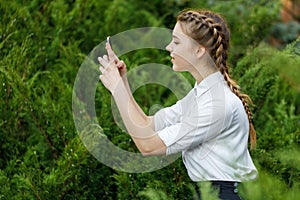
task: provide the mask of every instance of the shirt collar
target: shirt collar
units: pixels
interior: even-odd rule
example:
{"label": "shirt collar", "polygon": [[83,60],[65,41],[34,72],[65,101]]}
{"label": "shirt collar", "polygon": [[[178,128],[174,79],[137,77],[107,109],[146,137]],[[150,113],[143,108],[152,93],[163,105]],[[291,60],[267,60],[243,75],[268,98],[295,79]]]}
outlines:
{"label": "shirt collar", "polygon": [[199,84],[195,83],[194,90],[196,96],[198,97],[202,94],[204,93],[214,85],[217,83],[224,82],[225,82],[223,75],[222,75],[219,71],[212,74],[211,74],[201,81]]}

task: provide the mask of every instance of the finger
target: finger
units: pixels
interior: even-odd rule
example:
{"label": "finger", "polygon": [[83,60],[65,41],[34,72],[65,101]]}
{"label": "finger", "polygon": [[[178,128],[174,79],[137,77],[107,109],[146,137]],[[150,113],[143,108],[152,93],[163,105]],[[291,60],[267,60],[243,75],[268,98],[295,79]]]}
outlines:
{"label": "finger", "polygon": [[103,58],[104,60],[109,61],[110,60],[108,56],[106,55],[104,55]]}
{"label": "finger", "polygon": [[109,60],[116,60],[117,59],[118,61],[118,57],[117,56],[112,49],[110,44],[107,42],[106,45],[106,49],[108,54]]}
{"label": "finger", "polygon": [[104,62],[103,61],[102,57],[99,57],[97,58],[100,64],[102,63],[100,62]]}
{"label": "finger", "polygon": [[106,86],[106,77],[104,75],[100,75],[99,78],[99,79],[103,84],[106,88],[105,84]]}
{"label": "finger", "polygon": [[103,74],[103,73],[105,70],[106,69],[102,66],[100,66],[99,69],[102,74]]}
{"label": "finger", "polygon": [[123,68],[125,65],[124,61],[122,60],[118,62],[117,65],[118,68]]}
{"label": "finger", "polygon": [[98,57],[98,59],[99,63],[103,66],[107,66],[108,65],[108,61],[107,61],[101,57]]}

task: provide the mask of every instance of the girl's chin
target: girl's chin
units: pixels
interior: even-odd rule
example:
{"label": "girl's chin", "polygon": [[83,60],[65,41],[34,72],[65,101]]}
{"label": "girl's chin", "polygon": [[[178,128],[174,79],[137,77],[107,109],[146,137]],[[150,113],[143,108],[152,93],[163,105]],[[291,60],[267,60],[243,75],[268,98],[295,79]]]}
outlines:
{"label": "girl's chin", "polygon": [[177,71],[178,72],[183,71],[183,69],[174,64],[173,65],[172,67],[173,71]]}
{"label": "girl's chin", "polygon": [[178,71],[176,67],[173,65],[172,69],[174,70],[172,71]]}

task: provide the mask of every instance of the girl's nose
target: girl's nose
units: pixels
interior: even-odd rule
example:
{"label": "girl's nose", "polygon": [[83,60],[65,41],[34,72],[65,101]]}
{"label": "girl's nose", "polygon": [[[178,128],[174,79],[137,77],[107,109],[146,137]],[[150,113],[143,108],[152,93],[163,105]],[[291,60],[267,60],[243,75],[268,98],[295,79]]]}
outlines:
{"label": "girl's nose", "polygon": [[171,44],[170,42],[166,47],[166,50],[170,52],[172,51]]}

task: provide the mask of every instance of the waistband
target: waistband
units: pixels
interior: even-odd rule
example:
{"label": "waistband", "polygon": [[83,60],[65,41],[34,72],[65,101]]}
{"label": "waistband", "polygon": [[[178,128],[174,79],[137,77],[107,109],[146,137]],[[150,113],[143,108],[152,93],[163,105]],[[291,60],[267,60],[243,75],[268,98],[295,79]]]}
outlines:
{"label": "waistband", "polygon": [[[231,181],[208,181],[211,182],[212,187],[218,190],[218,197],[223,200],[226,199],[237,200],[241,200],[241,198],[238,194],[238,185],[242,183],[241,182]],[[196,191],[198,198],[199,199],[201,200],[201,192],[199,187],[197,183],[196,185]]]}
{"label": "waistband", "polygon": [[233,187],[237,188],[236,187],[240,184],[241,184],[241,182],[233,181],[209,181],[213,184],[211,185],[218,186]]}

